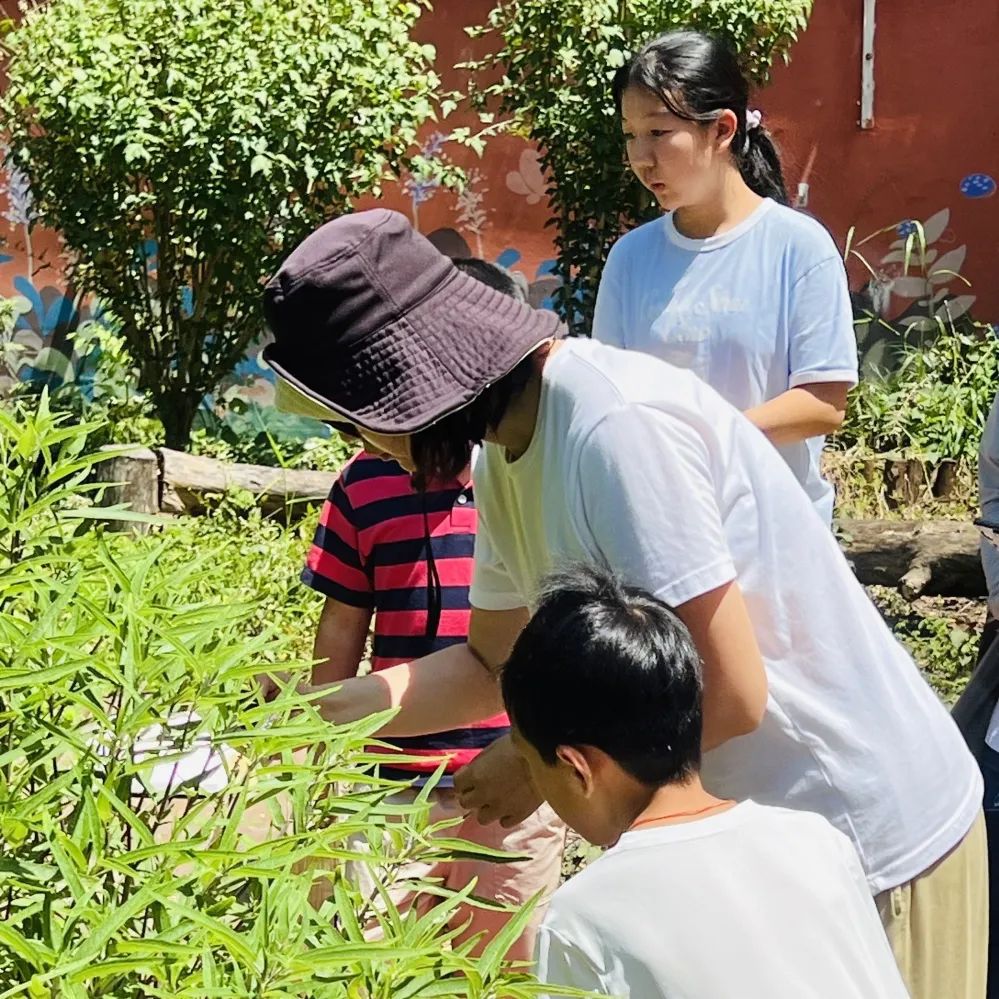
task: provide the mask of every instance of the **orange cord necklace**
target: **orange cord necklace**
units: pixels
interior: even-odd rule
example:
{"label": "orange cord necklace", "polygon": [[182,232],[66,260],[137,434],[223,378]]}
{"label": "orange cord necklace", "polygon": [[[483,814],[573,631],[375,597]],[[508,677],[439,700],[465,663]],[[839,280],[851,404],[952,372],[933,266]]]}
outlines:
{"label": "orange cord necklace", "polygon": [[665,815],[652,816],[637,820],[629,827],[629,831],[633,830],[641,826],[655,822],[660,822],[676,818],[697,816],[722,807],[726,805],[734,804],[734,799],[725,799],[699,809],[665,814]]}

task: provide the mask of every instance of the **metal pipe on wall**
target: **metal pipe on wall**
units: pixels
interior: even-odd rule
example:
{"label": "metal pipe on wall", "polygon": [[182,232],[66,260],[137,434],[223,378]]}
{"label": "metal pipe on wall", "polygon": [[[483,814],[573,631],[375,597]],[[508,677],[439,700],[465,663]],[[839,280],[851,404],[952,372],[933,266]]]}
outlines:
{"label": "metal pipe on wall", "polygon": [[875,79],[874,70],[875,16],[876,0],[863,0],[862,51],[862,65],[860,115],[860,129],[874,129],[874,114]]}

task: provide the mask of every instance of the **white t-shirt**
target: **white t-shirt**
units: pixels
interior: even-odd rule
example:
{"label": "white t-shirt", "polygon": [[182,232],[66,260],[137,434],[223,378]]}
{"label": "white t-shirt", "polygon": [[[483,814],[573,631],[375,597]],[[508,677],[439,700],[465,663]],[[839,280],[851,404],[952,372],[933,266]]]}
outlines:
{"label": "white t-shirt", "polygon": [[744,803],[726,812],[696,822],[627,832],[617,844],[555,893],[537,939],[537,975],[543,982],[633,999],[903,999],[908,997],[851,842],[818,815]]}
{"label": "white t-shirt", "polygon": [[[845,268],[832,238],[815,219],[766,199],[750,217],[724,234],[698,241],[681,235],[668,214],[625,235],[613,246],[603,273],[596,302],[593,337],[610,345],[646,352],[697,374],[740,411],[755,407],[794,387],[817,382],[857,382],[857,347]],[[827,522],[832,521],[833,489],[821,476],[820,464],[824,438],[817,437],[778,449]]]}
{"label": "white t-shirt", "polygon": [[577,560],[605,564],[674,607],[733,580],[739,582],[768,675],[768,705],[760,728],[705,755],[702,778],[720,796],[819,812],[852,838],[865,867],[872,893],[904,883],[924,871],[961,840],[981,808],[981,776],[956,726],[854,577],[834,538],[764,435],[694,375],[643,355],[577,339],[563,344],[544,367],[537,426],[528,451],[511,463],[498,445],[486,444],[475,470],[478,522],[471,604],[489,611],[532,605],[541,576],[561,564]]}

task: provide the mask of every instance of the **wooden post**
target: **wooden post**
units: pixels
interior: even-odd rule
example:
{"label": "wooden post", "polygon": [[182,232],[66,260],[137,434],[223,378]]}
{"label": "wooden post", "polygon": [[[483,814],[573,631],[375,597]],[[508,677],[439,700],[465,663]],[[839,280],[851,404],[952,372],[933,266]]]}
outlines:
{"label": "wooden post", "polygon": [[[157,515],[160,511],[160,463],[157,454],[148,448],[137,447],[127,453],[112,457],[98,465],[98,473],[100,481],[111,483],[104,492],[103,505],[127,504],[131,511]],[[112,522],[108,523],[110,529],[144,533],[149,531],[150,525],[136,522]],[[116,450],[113,446],[104,450]]]}

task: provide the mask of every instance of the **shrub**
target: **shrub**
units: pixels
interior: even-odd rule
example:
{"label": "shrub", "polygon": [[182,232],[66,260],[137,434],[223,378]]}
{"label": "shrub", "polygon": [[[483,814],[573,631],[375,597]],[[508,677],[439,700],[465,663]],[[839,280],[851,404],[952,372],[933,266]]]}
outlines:
{"label": "shrub", "polygon": [[410,40],[409,32],[426,3],[394,0],[127,0],[53,0],[27,6],[22,24],[5,38],[9,83],[0,102],[16,166],[30,181],[39,221],[60,231],[74,259],[73,281],[112,310],[139,369],[139,386],[150,395],[171,447],[184,447],[200,400],[236,365],[261,329],[260,284],[290,249],[331,214],[348,211],[354,198],[378,191],[384,178],[408,166],[418,127],[435,115],[433,49]]}
{"label": "shrub", "polygon": [[[262,703],[253,677],[289,657],[276,608],[285,582],[259,578],[292,556],[289,548],[263,558],[275,535],[261,530],[258,549],[225,529],[225,514],[203,523],[199,547],[184,543],[186,524],[141,539],[105,532],[93,524],[114,514],[93,505],[101,488],[85,479],[102,455],[86,451],[88,430],[50,413],[44,394],[36,411],[0,409],[0,922],[0,995],[42,997],[258,996],[399,999],[422,996],[525,997],[544,991],[533,979],[503,967],[502,953],[527,916],[519,913],[480,959],[471,959],[444,923],[462,897],[434,885],[415,885],[438,895],[441,903],[427,916],[399,912],[386,898],[405,860],[488,852],[431,833],[425,800],[406,808],[386,801],[394,786],[369,775],[379,753],[364,747],[384,717],[341,728],[325,724],[290,684],[273,703]],[[364,896],[343,875],[346,858],[377,864],[381,905]],[[317,910],[309,901],[310,889],[322,882],[331,895]],[[362,928],[369,917],[381,927],[380,942],[366,943]],[[352,835],[366,839],[370,854],[351,845]]]}
{"label": "shrub", "polygon": [[934,464],[946,458],[973,466],[977,460],[982,431],[999,382],[999,352],[991,327],[976,327],[969,323],[964,326],[943,323],[935,335],[924,336],[901,347],[901,362],[896,370],[866,377],[852,395],[845,422],[835,439],[839,447],[860,447],[872,453],[914,457]]}
{"label": "shrub", "polygon": [[911,654],[927,680],[946,703],[950,704],[957,700],[964,689],[978,660],[978,646],[984,613],[980,604],[957,598],[923,598],[915,604],[909,602],[896,590],[883,587],[869,587],[869,593],[897,637]]}
{"label": "shrub", "polygon": [[[106,315],[102,321],[85,323],[72,337],[74,350],[79,360],[75,379],[50,390],[46,385],[30,382],[15,382],[12,394],[30,405],[45,391],[52,411],[69,415],[75,420],[95,424],[89,438],[89,446],[134,444],[152,448],[162,447],[166,436],[146,394],[137,389],[138,375],[123,339],[113,331],[113,324]],[[318,421],[285,414],[275,408],[247,401],[235,396],[214,409],[206,399],[198,411],[188,447],[191,452],[225,461],[304,469],[337,471],[356,450],[357,444],[345,440]]]}
{"label": "shrub", "polygon": [[[965,256],[964,245],[941,252],[940,242],[951,214],[945,209],[923,222],[908,220],[888,226],[858,241],[852,228],[848,234],[844,256],[847,262],[859,262],[871,278],[854,297],[862,380],[851,396],[843,426],[830,441],[834,454],[827,455],[828,468],[838,485],[838,510],[856,517],[903,511],[906,517],[964,516],[976,505],[978,452],[984,424],[995,395],[999,366],[994,327],[973,321],[968,311],[975,298],[967,292],[968,281],[957,270]],[[893,241],[880,260],[868,260],[869,245],[887,235]]]}
{"label": "shrub", "polygon": [[359,444],[341,437],[316,421],[283,413],[275,408],[233,398],[219,415],[207,409],[202,411],[191,441],[190,451],[222,460],[283,467],[337,471],[358,448]]}

